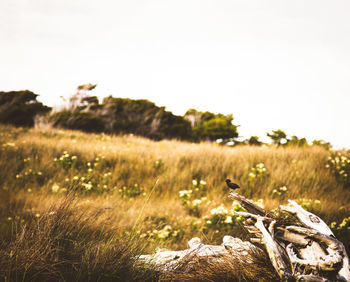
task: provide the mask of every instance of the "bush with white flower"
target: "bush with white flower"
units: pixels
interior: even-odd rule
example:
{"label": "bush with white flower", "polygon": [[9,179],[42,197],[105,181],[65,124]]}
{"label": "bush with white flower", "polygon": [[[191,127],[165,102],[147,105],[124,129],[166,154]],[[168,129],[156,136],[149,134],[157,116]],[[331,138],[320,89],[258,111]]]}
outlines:
{"label": "bush with white flower", "polygon": [[214,232],[226,231],[230,231],[230,229],[234,226],[244,221],[242,217],[235,215],[235,212],[242,211],[246,211],[245,209],[240,206],[238,202],[233,202],[232,208],[230,211],[221,205],[219,207],[215,208],[210,211],[210,215],[203,218],[204,220],[205,225],[206,229],[211,230],[209,229],[216,231]]}
{"label": "bush with white flower", "polygon": [[72,157],[67,151],[64,151],[62,155],[59,157],[54,159],[55,164],[56,163],[63,168],[67,170],[73,167],[76,167],[78,163],[78,159],[77,156],[73,155]]}
{"label": "bush with white flower", "polygon": [[272,190],[272,197],[275,198],[281,198],[281,199],[285,197],[288,193],[288,189],[285,185],[280,187],[279,187]]}
{"label": "bush with white flower", "polygon": [[346,231],[350,232],[350,216],[345,218],[344,218],[341,223],[338,224],[337,222],[333,222],[330,224],[330,228],[334,230],[337,230]]}
{"label": "bush with white flower", "polygon": [[350,188],[350,159],[346,156],[342,154],[339,152],[335,153],[333,153],[328,159],[326,166],[334,175],[337,181],[347,188]]}
{"label": "bush with white flower", "polygon": [[206,181],[202,180],[198,180],[194,179],[192,181],[192,187],[193,195],[196,197],[201,197],[206,195],[207,189],[207,185]]}
{"label": "bush with white flower", "polygon": [[314,212],[319,210],[321,206],[321,204],[320,200],[317,200],[301,198],[301,199],[294,200],[301,206],[305,209],[311,212]]}
{"label": "bush with white flower", "polygon": [[192,185],[191,189],[179,191],[179,197],[182,202],[182,203],[187,209],[190,215],[197,216],[195,217],[200,217],[200,209],[201,205],[208,199],[205,197],[206,191],[206,182],[203,180],[198,181],[195,179],[192,180]]}
{"label": "bush with white flower", "polygon": [[25,184],[38,183],[42,185],[44,182],[44,177],[42,172],[41,171],[37,171],[32,169],[28,169],[28,170],[23,171],[20,173],[16,174],[16,180],[22,184],[23,185]]}
{"label": "bush with white flower", "polygon": [[190,201],[192,198],[192,192],[194,191],[190,190],[182,190],[180,191],[179,192],[179,196],[181,200],[183,205],[187,205]]}
{"label": "bush with white flower", "polygon": [[171,225],[167,224],[161,229],[160,230],[154,229],[151,231],[148,230],[147,232],[140,234],[140,237],[143,238],[147,238],[151,241],[155,241],[156,240],[165,242],[170,240],[172,241],[176,241],[180,238],[181,234],[182,233],[178,230],[173,228]]}
{"label": "bush with white flower", "polygon": [[339,238],[344,238],[344,242],[350,238],[350,215],[349,217],[345,217],[340,223],[335,222],[335,221],[330,224],[330,228],[332,229],[335,234],[336,237]]}
{"label": "bush with white flower", "polygon": [[128,187],[127,186],[123,186],[123,187],[119,189],[119,194],[124,198],[135,198],[141,195],[144,195],[145,197],[145,192],[143,188],[138,184],[137,183],[132,186]]}
{"label": "bush with white flower", "polygon": [[164,164],[161,158],[158,158],[154,163],[154,168],[157,170],[161,169],[164,165]]}
{"label": "bush with white flower", "polygon": [[264,163],[258,163],[258,164],[251,168],[248,174],[248,181],[253,182],[263,179],[266,177],[266,169],[264,165]]}

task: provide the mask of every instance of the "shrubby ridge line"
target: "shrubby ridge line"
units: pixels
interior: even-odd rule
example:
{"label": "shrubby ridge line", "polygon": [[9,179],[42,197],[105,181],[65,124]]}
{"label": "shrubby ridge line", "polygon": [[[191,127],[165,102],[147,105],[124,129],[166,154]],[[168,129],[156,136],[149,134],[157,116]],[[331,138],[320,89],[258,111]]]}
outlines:
{"label": "shrubby ridge line", "polygon": [[[61,109],[52,109],[44,105],[36,100],[38,95],[28,90],[20,91],[0,92],[0,122],[20,126],[30,127],[34,126],[36,116],[46,114],[45,116],[40,118],[40,122],[53,127],[77,130],[81,130],[86,132],[120,134],[134,134],[156,140],[167,139],[176,139],[192,141],[210,140],[212,141],[221,138],[234,138],[238,136],[237,126],[232,123],[233,119],[232,115],[215,114],[208,112],[199,112],[195,110],[190,110],[183,116],[178,116],[147,100],[136,100],[125,98],[105,97],[100,104],[96,96],[90,96],[88,92],[95,88],[97,85],[88,84],[78,86],[77,92],[69,98],[65,100],[66,106]],[[191,122],[193,117],[195,117],[195,123]]]}
{"label": "shrubby ridge line", "polygon": [[[89,83],[78,86],[75,93],[68,98],[63,98],[65,105],[60,108],[49,108],[36,100],[38,95],[28,90],[4,92],[0,92],[0,122],[17,126],[45,128],[52,127],[84,131],[89,133],[134,134],[155,140],[172,139],[184,140],[193,142],[208,141],[215,141],[220,144],[232,146],[237,145],[252,145],[259,146],[265,144],[256,136],[252,136],[244,140],[239,139],[238,126],[233,123],[234,119],[232,114],[225,115],[220,113],[202,112],[191,108],[182,116],[175,115],[163,107],[160,107],[145,99],[135,100],[127,98],[105,97],[101,103],[96,96],[89,95],[98,85]],[[279,129],[266,133],[275,146],[303,146],[308,145],[306,138],[300,138],[294,135],[290,137],[283,131]],[[330,149],[332,147],[330,143],[323,140],[313,140],[312,144]]]}

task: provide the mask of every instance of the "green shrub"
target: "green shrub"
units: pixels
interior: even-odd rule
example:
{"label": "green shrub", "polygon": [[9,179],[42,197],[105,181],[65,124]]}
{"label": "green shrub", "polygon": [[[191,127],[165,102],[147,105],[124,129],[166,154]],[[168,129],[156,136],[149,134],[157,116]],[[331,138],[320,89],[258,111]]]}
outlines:
{"label": "green shrub", "polygon": [[194,140],[198,141],[203,140],[207,140],[214,141],[218,139],[230,139],[238,137],[237,126],[232,123],[234,117],[230,114],[228,115],[209,113],[211,112],[201,112],[191,109],[185,113],[184,117],[191,122],[193,130],[193,136]]}
{"label": "green shrub", "polygon": [[277,145],[278,146],[287,144],[288,141],[287,136],[285,132],[279,129],[280,130],[272,130],[272,132],[271,133],[267,133],[267,136],[272,140],[273,144]]}
{"label": "green shrub", "polygon": [[332,148],[332,146],[330,142],[327,142],[323,140],[313,140],[312,143],[313,146],[319,146],[323,147],[328,150]]}
{"label": "green shrub", "polygon": [[260,141],[258,136],[251,136],[250,138],[244,141],[244,144],[253,145],[259,146],[263,144],[264,143]]}
{"label": "green shrub", "polygon": [[190,123],[182,117],[173,115],[171,112],[165,111],[165,107],[159,107],[147,100],[136,100],[121,98],[106,97],[101,104],[101,109],[96,113],[104,117],[107,130],[112,133],[131,133],[157,140],[168,138],[175,138],[185,140],[191,139],[192,133]]}
{"label": "green shrub", "polygon": [[75,130],[81,130],[85,132],[97,132],[97,133],[105,131],[105,123],[102,118],[91,113],[87,112],[72,112],[65,110],[63,111],[54,113],[50,116],[50,120],[56,128],[57,127]]}
{"label": "green shrub", "polygon": [[119,189],[119,194],[124,198],[133,198],[137,197],[141,195],[146,195],[143,193],[145,193],[144,189],[138,184],[134,184],[134,185],[129,187],[123,186],[123,187]]}

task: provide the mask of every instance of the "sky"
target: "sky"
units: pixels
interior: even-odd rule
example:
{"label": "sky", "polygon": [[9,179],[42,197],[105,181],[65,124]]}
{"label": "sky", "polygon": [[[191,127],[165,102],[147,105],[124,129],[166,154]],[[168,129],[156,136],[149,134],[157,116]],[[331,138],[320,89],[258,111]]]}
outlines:
{"label": "sky", "polygon": [[147,99],[181,116],[190,108],[218,113],[233,114],[235,124],[240,125],[239,134],[246,138],[255,135],[266,138],[266,132],[280,128],[289,135],[329,141],[337,148],[350,147],[350,1],[296,0],[291,1],[251,0],[244,1],[228,0],[98,0],[0,0],[0,91],[21,90],[28,89],[40,95],[37,99],[51,106],[61,104],[61,96],[66,97],[74,93],[77,86],[86,83],[98,83],[97,88],[90,93],[102,97],[110,96],[137,99]]}

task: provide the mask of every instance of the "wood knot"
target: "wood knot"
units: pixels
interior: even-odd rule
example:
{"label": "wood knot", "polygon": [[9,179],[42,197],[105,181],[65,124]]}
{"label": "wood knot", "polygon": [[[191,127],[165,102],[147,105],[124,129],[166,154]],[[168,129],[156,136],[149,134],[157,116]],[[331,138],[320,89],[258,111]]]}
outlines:
{"label": "wood knot", "polygon": [[311,222],[316,223],[320,223],[320,219],[316,216],[312,215],[309,215],[309,218]]}

